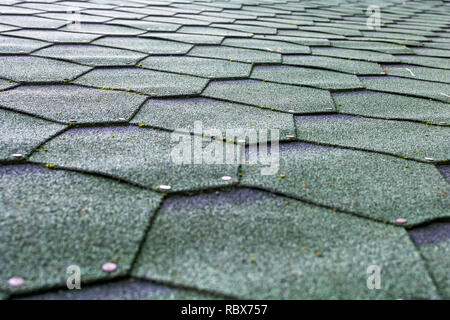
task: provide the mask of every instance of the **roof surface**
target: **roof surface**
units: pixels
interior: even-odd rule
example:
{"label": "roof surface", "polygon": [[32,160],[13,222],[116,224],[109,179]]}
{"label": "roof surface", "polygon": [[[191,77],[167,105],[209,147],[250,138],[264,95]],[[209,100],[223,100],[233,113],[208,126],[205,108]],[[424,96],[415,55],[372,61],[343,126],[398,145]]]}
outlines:
{"label": "roof surface", "polygon": [[[450,4],[440,1],[267,1],[113,0],[107,1],[5,0],[0,7],[0,299],[224,299],[450,299],[450,164]],[[231,150],[249,158],[254,151],[249,140],[226,136],[231,128],[256,132],[260,147],[270,142],[269,154],[258,153],[258,163],[217,162],[217,153],[196,163],[196,140],[201,150]],[[67,290],[68,266],[80,267],[82,290]],[[367,285],[374,265],[381,270],[381,289],[370,289]],[[189,162],[177,163],[172,156],[182,140],[189,153]],[[276,173],[262,174],[274,155],[278,155]]]}

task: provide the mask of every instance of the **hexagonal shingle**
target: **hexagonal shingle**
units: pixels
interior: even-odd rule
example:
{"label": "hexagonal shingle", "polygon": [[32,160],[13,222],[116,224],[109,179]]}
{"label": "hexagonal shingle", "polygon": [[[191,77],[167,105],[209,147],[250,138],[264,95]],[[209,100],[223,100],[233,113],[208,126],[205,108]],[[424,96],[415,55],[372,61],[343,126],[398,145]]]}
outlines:
{"label": "hexagonal shingle", "polygon": [[[164,16],[166,17],[158,16],[150,16],[148,17],[143,19],[142,21],[148,21],[157,22],[170,23],[175,24],[181,27],[183,24],[183,26],[187,26],[194,25],[192,26],[207,25],[211,23],[209,22],[196,19],[188,18],[174,17],[170,17]],[[179,31],[179,29],[176,30]]]}
{"label": "hexagonal shingle", "polygon": [[182,26],[176,24],[159,22],[139,20],[114,19],[105,23],[107,24],[127,26],[144,30],[155,32],[160,32],[169,31],[167,32],[175,31]]}
{"label": "hexagonal shingle", "polygon": [[334,110],[334,105],[329,92],[325,90],[272,83],[254,80],[241,80],[237,81],[212,81],[202,94],[203,96],[216,98],[259,106],[264,106],[268,108],[283,111],[289,111],[293,113],[306,113],[330,111]]}
{"label": "hexagonal shingle", "polygon": [[82,290],[74,290],[54,291],[25,297],[24,300],[207,300],[219,299],[216,295],[201,293],[195,290],[177,288],[169,287],[151,282],[132,278],[113,282],[82,287]]}
{"label": "hexagonal shingle", "polygon": [[302,116],[296,117],[295,121],[297,129],[297,137],[302,140],[349,147],[378,151],[415,159],[423,161],[427,158],[432,158],[436,161],[442,161],[445,159],[450,159],[450,152],[442,147],[442,141],[450,141],[450,128],[403,121],[392,121],[386,120],[365,118],[345,115],[327,115],[325,116]]}
{"label": "hexagonal shingle", "polygon": [[158,38],[177,41],[182,42],[196,44],[220,44],[224,38],[223,36],[206,35],[196,34],[190,34],[172,33],[153,32],[142,35],[141,37],[146,38]]}
{"label": "hexagonal shingle", "polygon": [[12,109],[54,120],[65,122],[72,120],[79,122],[103,122],[118,121],[119,117],[129,119],[132,115],[143,102],[145,97],[134,93],[114,91],[108,91],[69,85],[56,85],[54,86],[21,86],[8,91],[0,92],[0,105]]}
{"label": "hexagonal shingle", "polygon": [[24,28],[29,28],[52,29],[56,29],[61,27],[67,24],[67,21],[49,19],[40,17],[24,15],[3,15],[2,13],[2,18],[1,22],[7,24]]}
{"label": "hexagonal shingle", "polygon": [[20,14],[29,15],[38,13],[42,12],[42,11],[30,9],[19,7],[10,6],[4,5],[0,5],[0,14]]}
{"label": "hexagonal shingle", "polygon": [[363,87],[358,78],[354,75],[345,74],[336,72],[310,68],[305,68],[293,66],[255,66],[252,71],[251,78],[289,84],[305,85],[322,88],[323,89],[355,89]]}
{"label": "hexagonal shingle", "polygon": [[[91,69],[90,67],[75,64],[67,62],[48,59],[39,57],[23,56],[0,56],[0,77],[22,82],[58,82],[70,80]],[[16,66],[13,68],[10,66]]]}
{"label": "hexagonal shingle", "polygon": [[188,52],[193,46],[191,45],[178,42],[163,40],[144,38],[137,38],[115,37],[107,37],[94,41],[94,44],[104,45],[107,46],[133,50],[140,51],[144,52],[148,54],[183,54]]}
{"label": "hexagonal shingle", "polygon": [[253,34],[270,34],[274,35],[277,34],[277,29],[265,26],[243,25],[236,24],[222,23],[214,23],[210,25],[212,27],[242,32],[247,32]]}
{"label": "hexagonal shingle", "polygon": [[3,34],[10,35],[28,38],[42,40],[51,42],[66,43],[87,43],[101,36],[99,35],[82,33],[68,32],[52,30],[41,30],[25,29],[21,29],[23,30],[11,31]]}
{"label": "hexagonal shingle", "polygon": [[13,30],[17,30],[18,28],[13,26],[0,24],[0,32],[10,31]]}
{"label": "hexagonal shingle", "polygon": [[195,46],[189,53],[189,55],[194,56],[210,58],[215,58],[236,61],[258,63],[281,63],[281,55],[278,53],[269,52],[258,50],[246,49],[230,47],[220,46]]}
{"label": "hexagonal shingle", "polygon": [[436,222],[420,228],[411,230],[410,235],[418,247],[418,249],[426,262],[429,271],[434,279],[440,294],[443,299],[450,299],[450,277],[448,271],[450,267],[450,227],[448,223],[444,222],[440,223]]}
{"label": "hexagonal shingle", "polygon": [[228,36],[232,36],[251,37],[252,33],[236,31],[237,30],[231,30],[218,28],[198,26],[184,26],[178,30],[177,33],[197,34],[206,35]]}
{"label": "hexagonal shingle", "polygon": [[39,16],[51,19],[62,20],[66,21],[66,30],[71,30],[71,28],[74,28],[74,31],[79,31],[78,26],[74,26],[74,22],[89,23],[101,23],[112,19],[109,17],[105,17],[90,15],[85,14],[81,13],[79,9],[74,9],[72,10],[68,9],[65,10],[61,10],[61,12],[55,12],[39,14]]}
{"label": "hexagonal shingle", "polygon": [[189,74],[203,77],[219,79],[222,78],[238,78],[249,77],[251,69],[251,64],[227,61],[223,60],[194,57],[184,56],[162,56],[160,57],[149,57],[141,62],[141,65],[146,68],[162,71],[166,71]]}
{"label": "hexagonal shingle", "polygon": [[65,127],[62,125],[45,121],[26,115],[6,110],[0,109],[0,122],[3,124],[0,127],[0,160],[6,160],[15,159],[11,156],[14,154],[21,154],[25,156],[47,139],[54,135]]}
{"label": "hexagonal shingle", "polygon": [[345,39],[345,37],[341,35],[325,34],[326,33],[316,32],[310,32],[298,30],[279,30],[278,35],[285,36],[291,36],[309,38],[314,38],[333,39]]}
{"label": "hexagonal shingle", "polygon": [[[260,175],[259,166],[243,166],[242,184],[250,186],[256,186],[304,199],[319,204],[359,214],[367,217],[395,223],[397,218],[406,218],[409,226],[437,218],[450,217],[450,200],[446,194],[449,190],[449,185],[433,165],[370,152],[350,150],[303,143],[288,143],[280,146],[280,160],[279,173],[286,175],[283,179],[276,175]],[[416,190],[420,182],[420,193]],[[265,163],[263,158],[259,163]]]}
{"label": "hexagonal shingle", "polygon": [[283,57],[283,64],[291,65],[308,66],[316,67],[338,71],[347,73],[364,75],[383,74],[383,69],[377,63],[362,61],[353,60],[349,60],[331,57],[319,56],[297,55],[287,55]]}
{"label": "hexagonal shingle", "polygon": [[0,90],[4,90],[9,88],[15,86],[16,84],[10,80],[9,81],[7,80],[0,79]]}
{"label": "hexagonal shingle", "polygon": [[96,69],[84,75],[75,81],[75,83],[90,86],[128,90],[128,89],[154,96],[166,96],[199,94],[207,84],[209,80],[191,76],[179,75],[175,74],[148,70],[136,68],[116,69]]}
{"label": "hexagonal shingle", "polygon": [[[145,31],[133,28],[117,25],[109,25],[97,23],[81,23],[76,27],[76,31],[86,33],[102,34],[109,35],[136,35],[144,33]],[[59,29],[65,31],[73,31],[74,27],[69,25]]]}
{"label": "hexagonal shingle", "polygon": [[285,54],[305,54],[310,53],[309,47],[297,44],[285,42],[277,41],[266,40],[254,39],[232,38],[226,38],[222,44],[227,46],[244,48],[253,49],[257,49],[266,50],[270,52],[277,52]]}
{"label": "hexagonal shingle", "polygon": [[35,52],[34,55],[39,56],[63,59],[87,65],[98,66],[133,65],[138,61],[144,58],[147,54],[144,54],[127,50],[90,45],[54,45]]}
{"label": "hexagonal shingle", "polygon": [[[78,265],[82,271],[82,283],[124,275],[129,269],[145,233],[150,218],[159,203],[161,197],[154,193],[108,179],[78,173],[49,169],[34,165],[21,165],[0,167],[0,186],[3,191],[0,196],[0,202],[3,209],[1,215],[0,249],[2,253],[2,267],[0,271],[0,289],[15,292],[24,292],[56,286],[66,286],[67,276],[66,270],[69,265]],[[7,280],[14,276],[22,277],[25,281],[24,286],[15,289],[8,287]],[[118,270],[111,274],[102,271],[102,264],[113,261],[118,265]]]}
{"label": "hexagonal shingle", "polygon": [[330,57],[346,58],[369,61],[372,62],[394,62],[398,60],[393,55],[377,52],[371,51],[357,50],[337,48],[321,47],[317,47],[311,49],[313,55],[332,56]]}
{"label": "hexagonal shingle", "polygon": [[389,75],[397,76],[402,77],[413,78],[423,80],[441,82],[450,83],[450,70],[413,66],[407,66],[389,65],[385,67],[385,72]]}
{"label": "hexagonal shingle", "polygon": [[377,38],[398,39],[403,40],[422,41],[428,41],[426,40],[428,39],[423,36],[415,35],[410,35],[399,33],[392,33],[376,31],[373,31],[369,32],[363,32],[364,37],[373,38]]}
{"label": "hexagonal shingle", "polygon": [[[186,197],[174,197],[164,203],[157,216],[137,260],[133,274],[141,278],[145,277],[184,286],[213,291],[244,299],[395,299],[434,298],[438,296],[432,280],[427,274],[426,267],[404,229],[390,226],[345,214],[337,214],[330,210],[314,206],[261,191],[240,189],[228,192],[212,193]],[[367,290],[367,268],[375,264],[383,269],[382,290]]]}
{"label": "hexagonal shingle", "polygon": [[279,42],[279,41],[298,44],[308,46],[329,46],[330,44],[329,40],[325,39],[315,38],[310,38],[298,37],[290,36],[268,35],[256,35],[251,39],[273,40]]}
{"label": "hexagonal shingle", "polygon": [[419,80],[394,77],[359,77],[363,84],[368,89],[378,91],[394,93],[399,93],[417,96],[439,100],[446,102],[450,102],[450,84],[446,84]]}
{"label": "hexagonal shingle", "polygon": [[[204,165],[194,164],[194,157],[185,160],[184,164],[178,162],[184,154],[180,154],[191,145],[194,151],[194,156],[204,154],[203,149],[191,144],[193,138],[189,135],[174,135],[175,140],[171,140],[173,133],[135,126],[120,127],[76,128],[67,131],[56,139],[48,142],[44,147],[49,151],[34,154],[30,160],[45,163],[51,163],[59,166],[72,167],[94,172],[99,172],[156,189],[161,185],[169,185],[175,191],[199,189],[208,187],[228,185],[237,181],[237,163],[228,164],[224,163],[216,164],[210,164],[200,161]],[[232,181],[222,181],[223,176],[232,176]],[[223,141],[211,146],[224,146]],[[235,148],[235,146],[227,143],[227,147]],[[237,151],[239,155],[239,146],[236,146]]]}
{"label": "hexagonal shingle", "polygon": [[14,37],[0,36],[0,53],[5,54],[30,53],[29,52],[36,50],[40,48],[48,45],[48,43],[36,40],[27,39],[19,38]]}
{"label": "hexagonal shingle", "polygon": [[445,69],[450,69],[450,59],[444,58],[429,57],[425,57],[414,55],[403,55],[405,56],[400,55],[395,57],[401,62],[415,65],[419,65],[423,66],[430,67]]}
{"label": "hexagonal shingle", "polygon": [[89,15],[99,16],[103,16],[116,18],[129,19],[137,19],[135,20],[141,19],[147,15],[144,15],[135,13],[119,11],[115,10],[106,10],[90,9],[86,9],[88,10],[83,10],[83,13],[85,13]]}
{"label": "hexagonal shingle", "polygon": [[382,52],[392,54],[398,53],[396,54],[403,53],[410,53],[413,51],[406,46],[393,43],[389,43],[372,41],[361,41],[335,40],[337,41],[332,41],[332,45],[335,47],[350,49],[355,49],[370,50]]}
{"label": "hexagonal shingle", "polygon": [[435,122],[433,123],[445,122],[450,123],[450,109],[446,103],[425,99],[405,96],[401,95],[378,92],[365,91],[358,93],[333,93],[333,99],[335,100],[338,110],[344,113],[349,114],[395,119],[416,120],[426,122]]}
{"label": "hexagonal shingle", "polygon": [[[185,129],[190,132],[194,132],[194,125],[195,121],[200,121],[204,129],[216,129],[223,134],[221,137],[225,137],[225,133],[227,129],[233,129],[254,130],[258,131],[266,129],[271,130],[276,129],[280,130],[280,138],[282,139],[287,135],[294,135],[295,129],[293,125],[292,115],[278,112],[272,112],[268,110],[232,103],[203,98],[193,98],[191,99],[177,99],[167,100],[153,99],[147,101],[132,121],[134,123],[143,123],[155,127],[159,127],[171,130]],[[263,141],[265,138],[259,137]]]}

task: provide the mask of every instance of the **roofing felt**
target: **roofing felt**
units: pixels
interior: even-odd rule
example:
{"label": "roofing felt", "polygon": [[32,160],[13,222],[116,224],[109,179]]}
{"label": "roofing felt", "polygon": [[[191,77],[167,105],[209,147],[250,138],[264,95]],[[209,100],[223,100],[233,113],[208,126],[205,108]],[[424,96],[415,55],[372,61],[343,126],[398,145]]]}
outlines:
{"label": "roofing felt", "polygon": [[[380,29],[367,26],[366,3],[348,1],[202,1],[198,0],[168,1],[2,1],[0,14],[0,299],[218,299],[231,298],[266,299],[450,299],[449,191],[450,91],[449,3],[445,1],[376,1],[382,13]],[[66,290],[67,266],[75,265],[82,269],[82,290]],[[382,268],[381,290],[367,289],[367,268],[374,264]],[[250,143],[253,136],[259,144],[259,149]],[[245,162],[257,154],[257,163]]]}

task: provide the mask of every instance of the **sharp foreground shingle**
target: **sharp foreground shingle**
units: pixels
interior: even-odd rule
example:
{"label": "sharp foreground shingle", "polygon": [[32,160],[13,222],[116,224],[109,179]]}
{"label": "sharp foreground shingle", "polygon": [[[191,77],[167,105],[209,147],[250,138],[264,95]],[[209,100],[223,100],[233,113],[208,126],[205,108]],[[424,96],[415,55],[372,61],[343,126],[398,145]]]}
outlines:
{"label": "sharp foreground shingle", "polygon": [[[381,17],[367,15],[368,3],[343,0],[329,1],[202,0],[26,1],[7,0],[0,7],[0,299],[213,299],[220,298],[321,299],[421,299],[450,298],[449,220],[450,92],[449,2],[445,1],[375,1]],[[66,291],[67,266],[79,266],[83,290]],[[381,269],[381,289],[371,291],[367,286],[368,270],[374,266]]]}

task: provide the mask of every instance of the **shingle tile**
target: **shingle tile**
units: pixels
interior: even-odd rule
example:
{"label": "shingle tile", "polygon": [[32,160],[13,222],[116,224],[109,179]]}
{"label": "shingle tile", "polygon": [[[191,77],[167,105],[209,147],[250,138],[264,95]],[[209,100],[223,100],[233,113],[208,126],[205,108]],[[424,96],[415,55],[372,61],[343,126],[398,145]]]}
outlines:
{"label": "shingle tile", "polygon": [[162,285],[142,280],[134,279],[128,280],[121,280],[116,282],[100,284],[82,287],[82,290],[63,290],[56,292],[52,292],[23,297],[26,300],[205,300],[220,299],[212,294],[201,293],[194,290],[175,288]]}
{"label": "shingle tile", "polygon": [[257,63],[281,63],[281,56],[279,53],[267,52],[266,51],[238,48],[222,46],[195,46],[189,53],[189,55],[194,56],[205,57],[209,58],[209,57],[228,60],[235,61]]}
{"label": "shingle tile", "polygon": [[[183,197],[175,197],[165,202],[156,219],[137,261],[134,275],[206,290],[212,290],[243,299],[391,299],[437,298],[436,290],[423,262],[403,229],[336,213],[331,210],[317,207],[260,191],[239,189],[234,191]],[[383,268],[383,287],[390,290],[367,290],[366,269],[375,263]],[[330,267],[333,271],[330,277]]]}
{"label": "shingle tile", "polygon": [[301,45],[285,42],[278,41],[264,40],[256,39],[234,38],[226,38],[222,44],[228,46],[244,48],[253,49],[259,49],[268,51],[273,52],[277,52],[285,54],[305,54],[310,53],[309,47]]}
{"label": "shingle tile", "polygon": [[[107,179],[83,174],[49,169],[32,165],[0,167],[0,184],[3,191],[0,196],[0,202],[5,210],[1,212],[2,222],[0,236],[0,245],[3,261],[0,273],[0,289],[12,292],[24,292],[56,286],[65,286],[67,279],[66,269],[70,265],[76,265],[80,267],[84,284],[94,280],[107,279],[126,274],[145,234],[149,219],[158,205],[161,197],[154,193]],[[13,276],[21,276],[25,281],[24,287],[16,288],[8,288],[7,280]],[[115,273],[107,274],[101,270],[101,265],[109,261],[116,261],[119,267]]]}
{"label": "shingle tile", "polygon": [[8,91],[0,92],[0,105],[30,114],[63,122],[68,122],[73,119],[79,123],[86,122],[105,122],[118,121],[119,118],[130,118],[133,114],[144,101],[146,97],[133,93],[118,91],[109,91],[82,87],[69,85],[56,85],[54,86],[22,86]]}
{"label": "shingle tile", "polygon": [[0,90],[4,90],[12,87],[16,85],[14,82],[1,79],[0,80]]}
{"label": "shingle tile", "polygon": [[427,57],[420,56],[414,55],[400,55],[395,57],[401,62],[410,64],[423,66],[430,67],[445,69],[450,69],[450,59],[445,58]]}
{"label": "shingle tile", "polygon": [[297,55],[288,55],[283,57],[283,64],[305,66],[309,66],[316,67],[333,70],[341,72],[364,75],[383,74],[383,70],[380,65],[376,63],[363,61],[349,60],[331,57],[319,56]]}
{"label": "shingle tile", "polygon": [[0,32],[4,32],[12,30],[17,30],[18,28],[13,26],[0,24]]}
{"label": "shingle tile", "polygon": [[141,69],[137,68],[116,69],[113,68],[109,69],[100,69],[94,70],[84,75],[75,81],[75,83],[94,87],[120,89],[127,90],[132,90],[154,96],[190,95],[195,94],[199,94],[207,84],[209,80],[195,77]]}
{"label": "shingle tile", "polygon": [[25,8],[9,6],[5,5],[0,5],[0,14],[16,14],[21,15],[19,14],[28,15],[39,13],[43,11]]}
{"label": "shingle tile", "polygon": [[[78,28],[79,32],[88,33],[98,34],[113,35],[136,35],[144,33],[146,31],[133,28],[117,25],[109,25],[97,23],[80,23]],[[69,31],[73,30],[73,27],[69,26],[64,27],[59,30],[64,30]]]}
{"label": "shingle tile", "polygon": [[5,110],[0,110],[0,118],[2,125],[0,128],[0,160],[11,160],[13,154],[21,154],[25,156],[47,139],[54,135],[65,127],[62,125],[45,121],[26,115]]}
{"label": "shingle tile", "polygon": [[360,41],[338,40],[336,41],[332,41],[332,45],[335,47],[342,48],[360,50],[370,50],[377,51],[390,54],[400,54],[411,53],[413,50],[403,45],[392,43],[388,43],[372,41]]}
{"label": "shingle tile", "polygon": [[279,84],[253,80],[242,80],[238,81],[219,81],[211,82],[203,93],[204,96],[223,99],[235,102],[240,102],[257,106],[264,106],[268,108],[283,111],[288,111],[292,110],[296,113],[305,113],[324,112],[333,107],[333,102],[329,92],[324,90],[312,88],[305,88],[296,86]]}
{"label": "shingle tile", "polygon": [[146,68],[163,71],[167,71],[194,75],[204,77],[217,79],[224,78],[229,78],[248,77],[251,70],[251,64],[234,62],[216,59],[182,56],[161,56],[159,57],[150,57],[142,61],[141,65]]}
{"label": "shingle tile", "polygon": [[140,37],[158,38],[177,41],[182,42],[196,44],[220,44],[224,38],[223,36],[206,35],[196,34],[169,33],[152,32],[143,35]]}
{"label": "shingle tile", "polygon": [[279,30],[277,35],[286,36],[291,36],[308,38],[312,38],[333,39],[345,39],[345,37],[341,35],[330,34],[318,32],[313,32],[297,30]]}
{"label": "shingle tile", "polygon": [[56,29],[61,27],[68,23],[66,21],[56,20],[39,17],[22,15],[2,15],[1,23],[24,28],[29,28],[52,29]]}
{"label": "shingle tile", "polygon": [[142,59],[146,57],[146,54],[120,49],[103,47],[94,45],[54,45],[35,52],[34,55],[44,57],[57,58],[92,66],[119,66],[121,65],[126,66],[133,65]]}
{"label": "shingle tile", "polygon": [[269,40],[281,41],[299,44],[309,46],[309,45],[314,46],[326,46],[330,45],[330,41],[326,39],[313,38],[301,37],[290,36],[268,35],[256,35],[252,38],[256,39]]}
{"label": "shingle tile", "polygon": [[450,55],[449,50],[445,50],[429,48],[415,48],[414,51],[417,55],[424,56],[439,57],[450,58]]}
{"label": "shingle tile", "polygon": [[222,23],[215,23],[211,24],[211,28],[212,27],[224,29],[235,30],[241,32],[245,32],[253,34],[270,34],[274,35],[277,34],[277,29],[273,28],[257,26],[247,25],[232,24]]}
{"label": "shingle tile", "polygon": [[441,83],[431,82],[419,80],[393,77],[359,77],[365,87],[371,90],[395,93],[400,93],[404,94],[436,99],[446,102],[450,102],[450,85]]}
{"label": "shingle tile", "polygon": [[113,19],[115,20],[108,21],[106,24],[126,26],[144,30],[155,32],[164,32],[169,31],[167,32],[175,31],[181,27],[180,25],[169,23],[158,22],[139,20]]}
{"label": "shingle tile", "polygon": [[190,26],[184,26],[177,31],[178,32],[182,33],[195,34],[209,35],[224,36],[232,36],[251,37],[253,33],[243,32],[237,31],[219,28]]}
{"label": "shingle tile", "polygon": [[[277,175],[261,175],[259,169],[262,165],[244,166],[242,184],[249,186],[256,186],[297,197],[333,208],[349,211],[364,216],[394,223],[398,217],[406,218],[408,226],[439,218],[450,217],[450,200],[446,192],[450,192],[448,184],[433,165],[370,152],[359,151],[302,143],[289,143],[280,146],[279,158],[280,158],[279,172],[286,176],[282,179]],[[420,180],[420,192],[417,192],[418,182]],[[264,157],[259,161],[264,164]]]}
{"label": "shingle tile", "polygon": [[353,29],[340,28],[335,26],[321,27],[323,26],[303,26],[299,29],[303,31],[318,32],[331,34],[335,34],[345,36],[362,36],[362,34],[360,31]]}
{"label": "shingle tile", "polygon": [[443,121],[450,122],[450,109],[446,103],[425,99],[405,96],[401,95],[366,91],[359,94],[333,94],[333,99],[335,100],[338,110],[344,113],[358,115],[373,117],[378,117],[390,119],[398,119],[413,120],[438,123]]}
{"label": "shingle tile", "polygon": [[313,55],[326,56],[341,58],[353,59],[362,60],[373,62],[397,62],[396,58],[392,55],[384,53],[370,51],[336,48],[319,47],[317,48],[312,48],[311,50]]}
{"label": "shingle tile", "polygon": [[177,24],[181,27],[182,26],[203,26],[208,25],[211,23],[209,21],[199,20],[186,18],[174,17],[173,17],[152,16],[145,18],[141,21],[146,21],[159,22]]}
{"label": "shingle tile", "polygon": [[374,38],[381,38],[396,39],[405,40],[422,41],[426,41],[427,39],[426,37],[417,35],[410,35],[399,33],[386,32],[378,31],[366,31],[362,32],[365,37]]}
{"label": "shingle tile", "polygon": [[[151,188],[158,189],[160,185],[170,186],[171,190],[178,191],[194,190],[208,187],[229,185],[237,182],[238,162],[225,164],[225,159],[218,159],[223,162],[216,164],[208,164],[202,161],[204,148],[197,148],[194,144],[194,137],[187,135],[181,136],[164,131],[135,126],[120,127],[76,128],[68,131],[43,146],[49,151],[34,154],[30,159],[34,161],[101,173],[117,177]],[[197,158],[181,158],[185,155],[177,152],[191,145],[195,157],[199,156],[200,164],[193,163]],[[239,147],[227,143],[228,148],[236,148],[236,154],[239,154]],[[222,181],[222,176],[229,176],[234,178],[230,181]],[[212,146],[225,145],[221,140]],[[177,162],[187,160],[183,163]]]}
{"label": "shingle tile", "polygon": [[[66,80],[70,80],[89,70],[91,68],[71,63],[38,57],[16,56],[0,56],[0,77],[16,81],[27,82],[60,82]],[[18,67],[11,68],[13,65]]]}
{"label": "shingle tile", "polygon": [[419,249],[428,267],[428,269],[436,284],[443,299],[450,299],[450,278],[448,270],[450,269],[450,241],[448,240],[437,243],[421,245]]}
{"label": "shingle tile", "polygon": [[89,34],[70,32],[59,31],[53,30],[42,30],[22,29],[22,30],[6,32],[5,35],[10,35],[28,38],[42,40],[50,42],[59,43],[87,43],[101,36],[99,35]]}
{"label": "shingle tile", "polygon": [[178,42],[164,40],[143,38],[125,37],[105,37],[100,39],[93,42],[95,44],[103,45],[111,47],[140,51],[150,54],[184,54],[188,52],[193,46],[189,44],[186,44]]}
{"label": "shingle tile", "polygon": [[300,116],[295,119],[297,130],[297,138],[304,140],[314,142],[378,151],[419,160],[422,161],[427,157],[431,157],[438,161],[442,161],[445,159],[450,159],[450,152],[442,147],[442,141],[450,141],[450,128],[402,121],[393,121],[378,119],[371,119],[353,116],[343,115],[327,115],[325,116]]}
{"label": "shingle tile", "polygon": [[[287,135],[293,135],[295,131],[292,115],[239,104],[220,101],[204,98],[195,98],[191,99],[176,99],[168,100],[152,99],[148,100],[131,122],[137,124],[142,123],[154,127],[159,127],[171,130],[183,129],[194,133],[194,125],[196,121],[200,121],[203,129],[211,129],[218,130],[219,137],[226,137],[226,130],[232,129],[241,130],[248,130],[254,132],[260,132],[264,130],[280,130],[279,135],[282,140]],[[266,139],[261,135],[258,140]]]}
{"label": "shingle tile", "polygon": [[40,48],[44,47],[48,45],[48,43],[36,40],[18,38],[14,37],[0,36],[0,53],[5,54],[29,53]]}
{"label": "shingle tile", "polygon": [[[61,13],[44,13],[38,15],[41,17],[58,20],[65,21],[65,26],[68,22],[97,23],[102,23],[112,19],[111,17],[106,17],[91,15],[84,14],[79,10],[76,9],[72,10],[68,9]],[[74,26],[72,26],[67,29],[69,29]]]}
{"label": "shingle tile", "polygon": [[90,9],[86,9],[88,10],[83,10],[83,14],[94,15],[99,16],[103,16],[115,18],[126,19],[136,19],[136,20],[144,18],[146,16],[145,14],[141,14],[129,12],[125,12],[116,10],[106,10]]}
{"label": "shingle tile", "polygon": [[354,75],[344,74],[336,72],[310,68],[305,68],[293,66],[257,66],[253,68],[251,78],[289,84],[307,85],[324,89],[354,89],[363,87],[358,78]]}
{"label": "shingle tile", "polygon": [[450,83],[450,70],[413,66],[403,65],[388,65],[384,66],[385,72],[389,75],[404,77],[423,80],[441,82]]}

